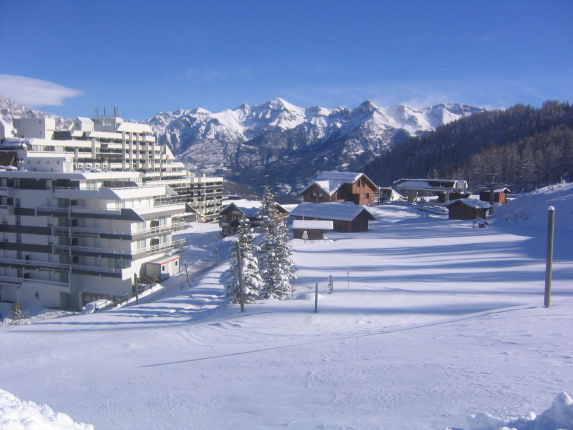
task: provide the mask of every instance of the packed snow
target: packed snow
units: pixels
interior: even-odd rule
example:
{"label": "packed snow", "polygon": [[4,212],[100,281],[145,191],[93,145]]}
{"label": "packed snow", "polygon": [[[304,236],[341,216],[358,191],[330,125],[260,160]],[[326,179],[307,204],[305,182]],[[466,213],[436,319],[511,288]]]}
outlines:
{"label": "packed snow", "polygon": [[[375,217],[367,233],[328,233],[323,241],[292,240],[296,270],[292,300],[269,300],[247,305],[244,313],[224,297],[224,280],[231,238],[221,239],[216,224],[196,224],[180,233],[191,245],[180,255],[190,271],[190,286],[185,273],[168,279],[155,293],[119,309],[86,315],[74,315],[0,328],[0,387],[19,398],[50,406],[77,421],[92,423],[96,429],[291,428],[354,429],[466,429],[506,428],[546,430],[539,417],[546,416],[565,429],[573,428],[570,399],[564,393],[573,393],[573,227],[573,188],[570,183],[524,195],[497,209],[488,229],[473,228],[473,222],[448,220],[446,215],[420,211],[413,205],[394,203],[368,208]],[[548,205],[555,206],[556,220],[552,307],[543,308]],[[318,282],[318,313],[314,313],[314,290]],[[522,415],[530,411],[541,412],[557,397],[548,413]],[[328,276],[334,276],[334,291],[329,293]],[[216,266],[216,249],[222,264]]]}
{"label": "packed snow", "polygon": [[59,412],[55,413],[50,407],[44,404],[38,405],[31,401],[22,401],[7,391],[0,389],[0,429],[11,430],[17,430],[21,429],[36,430],[93,430],[93,426],[89,424],[79,423],[75,423],[68,415]]}

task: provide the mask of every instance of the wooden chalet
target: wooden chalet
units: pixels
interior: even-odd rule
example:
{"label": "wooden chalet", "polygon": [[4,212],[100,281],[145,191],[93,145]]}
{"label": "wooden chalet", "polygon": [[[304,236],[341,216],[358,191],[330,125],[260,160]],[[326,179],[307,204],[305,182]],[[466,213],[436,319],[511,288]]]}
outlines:
{"label": "wooden chalet", "polygon": [[331,202],[320,204],[315,204],[307,202],[302,202],[289,214],[297,220],[333,221],[333,230],[339,232],[359,232],[368,231],[368,220],[375,220],[374,216],[366,209],[351,202]]}
{"label": "wooden chalet", "polygon": [[[293,235],[295,239],[322,240],[324,239],[324,235],[327,231],[331,231],[334,229],[333,225],[333,221],[303,220],[294,220],[293,223]],[[304,232],[307,233],[305,238]]]}
{"label": "wooden chalet", "polygon": [[470,220],[482,218],[486,220],[488,211],[491,207],[490,204],[477,199],[467,198],[459,199],[448,202],[443,205],[449,210],[449,219],[456,220]]}
{"label": "wooden chalet", "polygon": [[[244,214],[254,225],[260,220],[259,213],[263,203],[259,201],[239,200],[235,200],[223,208],[219,213],[220,217],[219,225],[223,236],[233,235],[237,233],[240,219]],[[284,207],[277,203],[275,204],[278,211],[284,218],[288,217],[289,213]]]}
{"label": "wooden chalet", "polygon": [[318,176],[316,180],[304,189],[300,194],[303,198],[304,202],[318,203],[333,202],[352,202],[357,205],[364,205],[373,204],[379,192],[379,188],[363,173],[343,172],[323,172]]}
{"label": "wooden chalet", "polygon": [[[507,188],[500,188],[494,190],[494,203],[503,204],[507,203],[507,196],[511,191]],[[480,200],[490,202],[490,190],[480,190],[479,193]]]}

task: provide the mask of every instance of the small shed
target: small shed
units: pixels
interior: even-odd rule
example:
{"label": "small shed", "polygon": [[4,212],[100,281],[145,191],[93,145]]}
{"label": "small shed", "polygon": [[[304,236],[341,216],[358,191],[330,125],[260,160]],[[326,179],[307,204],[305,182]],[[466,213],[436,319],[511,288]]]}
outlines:
{"label": "small shed", "polygon": [[290,214],[298,220],[333,221],[333,230],[339,232],[361,232],[368,231],[368,224],[369,220],[375,220],[374,216],[365,208],[350,202],[339,202],[315,203],[301,202]]}
{"label": "small shed", "polygon": [[180,273],[180,256],[168,256],[157,260],[145,263],[146,269],[146,275],[151,277],[155,277],[162,281],[176,274]]}
{"label": "small shed", "polygon": [[458,220],[471,220],[481,218],[486,219],[488,210],[492,207],[489,203],[477,199],[469,198],[464,198],[451,201],[444,204],[444,205],[449,211],[449,219]]}
{"label": "small shed", "polygon": [[293,231],[295,239],[304,239],[304,232],[307,231],[307,239],[312,240],[323,240],[325,232],[333,230],[333,221],[303,220],[294,220],[293,223]]}
{"label": "small shed", "polygon": [[[500,204],[505,204],[507,201],[507,196],[511,191],[507,188],[500,188],[494,190],[494,202]],[[482,201],[490,202],[490,190],[480,190],[479,195]]]}

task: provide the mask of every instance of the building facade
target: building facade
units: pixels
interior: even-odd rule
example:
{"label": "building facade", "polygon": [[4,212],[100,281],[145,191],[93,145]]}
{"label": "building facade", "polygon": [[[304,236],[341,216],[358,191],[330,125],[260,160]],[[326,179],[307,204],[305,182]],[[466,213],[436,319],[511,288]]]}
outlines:
{"label": "building facade", "polygon": [[[160,183],[168,186],[178,194],[169,196],[173,202],[188,203],[186,218],[190,218],[197,214],[198,218],[207,221],[216,219],[221,208],[223,177],[198,177],[186,170],[184,164],[177,161],[168,147],[156,144],[156,139],[149,125],[125,122],[119,117],[76,118],[70,130],[56,131],[54,118],[30,118],[14,119],[12,126],[0,126],[0,136],[6,149],[17,149],[41,157],[59,156],[65,153],[71,156],[74,170],[82,171],[141,172],[143,183]],[[36,166],[22,161],[24,157],[20,157],[18,167],[33,171]],[[22,148],[14,148],[19,140]]]}
{"label": "building facade", "polygon": [[172,233],[186,225],[172,223],[172,216],[185,211],[185,204],[157,203],[169,193],[165,185],[145,185],[138,172],[87,172],[73,171],[73,162],[64,158],[50,157],[42,161],[36,159],[23,161],[34,161],[36,170],[0,170],[0,296],[3,301],[23,301],[29,306],[80,308],[86,303],[98,299],[114,299],[131,294],[134,276],[146,276],[146,264],[168,256],[176,249],[185,245],[185,240],[174,240]]}

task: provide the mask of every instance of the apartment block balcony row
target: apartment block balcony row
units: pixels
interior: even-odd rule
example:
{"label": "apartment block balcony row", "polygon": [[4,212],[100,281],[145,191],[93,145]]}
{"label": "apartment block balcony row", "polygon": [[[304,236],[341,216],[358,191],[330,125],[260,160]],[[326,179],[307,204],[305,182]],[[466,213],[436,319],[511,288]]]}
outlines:
{"label": "apartment block balcony row", "polygon": [[169,225],[160,226],[134,231],[121,231],[89,228],[67,227],[53,227],[53,235],[59,235],[77,237],[96,237],[110,239],[135,240],[156,235],[182,230],[188,227],[187,223],[180,222]]}
{"label": "apartment block balcony row", "polygon": [[127,251],[120,251],[113,249],[107,248],[87,247],[71,245],[53,245],[53,253],[60,254],[91,256],[109,258],[132,260],[143,258],[149,255],[167,251],[170,250],[180,248],[186,245],[186,239],[181,239],[168,242],[162,243],[139,249]]}
{"label": "apartment block balcony row", "polygon": [[[70,272],[76,274],[85,274],[97,276],[101,276],[121,278],[123,269],[119,268],[114,268],[95,266],[88,266],[84,265],[55,263],[40,261],[0,258],[0,267],[22,269],[30,271],[36,270],[37,271]],[[30,279],[31,278],[17,277],[12,277],[16,280]],[[45,282],[38,279],[31,279],[35,282]],[[53,283],[55,281],[44,281],[49,283]]]}

